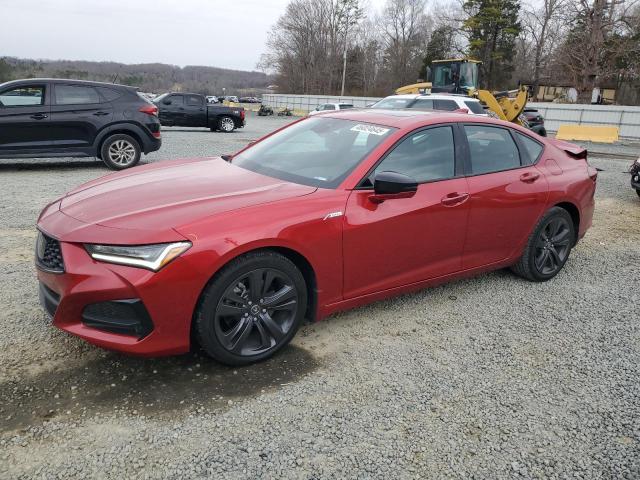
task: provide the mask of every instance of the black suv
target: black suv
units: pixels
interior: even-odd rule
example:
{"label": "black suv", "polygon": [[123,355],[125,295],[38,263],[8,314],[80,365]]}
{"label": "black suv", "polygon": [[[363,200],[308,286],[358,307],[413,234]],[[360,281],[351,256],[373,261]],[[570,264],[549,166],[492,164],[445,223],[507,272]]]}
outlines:
{"label": "black suv", "polygon": [[160,125],[157,107],[139,94],[136,89],[128,86],[86,81],[53,79],[18,80],[0,84],[0,158],[51,157],[76,157],[91,156],[100,158],[108,167],[119,170],[137,165],[142,152],[146,154],[159,149],[161,145]]}

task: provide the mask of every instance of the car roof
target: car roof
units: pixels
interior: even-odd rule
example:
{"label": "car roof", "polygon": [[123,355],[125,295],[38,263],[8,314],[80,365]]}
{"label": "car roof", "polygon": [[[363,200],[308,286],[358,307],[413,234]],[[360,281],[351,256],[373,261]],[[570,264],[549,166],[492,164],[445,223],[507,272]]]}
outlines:
{"label": "car roof", "polygon": [[475,98],[463,95],[445,94],[413,94],[391,95],[383,98],[383,100],[391,98],[410,99],[421,99],[419,98],[442,100],[454,100],[459,99],[463,101],[470,101],[479,102],[479,100]]}
{"label": "car roof", "polygon": [[104,82],[71,79],[53,78],[30,78],[28,79],[21,79],[9,81],[2,84],[0,84],[0,87],[10,86],[14,85],[18,86],[22,84],[42,83],[67,84],[67,83],[82,84],[90,86],[115,87],[136,90],[139,88],[126,85]]}
{"label": "car roof", "polygon": [[527,130],[515,124],[485,116],[445,111],[402,109],[373,109],[367,108],[361,109],[357,108],[323,113],[321,118],[336,118],[408,130],[439,123],[450,123],[454,122],[471,123],[481,123],[494,124],[498,126],[504,126],[527,132]]}

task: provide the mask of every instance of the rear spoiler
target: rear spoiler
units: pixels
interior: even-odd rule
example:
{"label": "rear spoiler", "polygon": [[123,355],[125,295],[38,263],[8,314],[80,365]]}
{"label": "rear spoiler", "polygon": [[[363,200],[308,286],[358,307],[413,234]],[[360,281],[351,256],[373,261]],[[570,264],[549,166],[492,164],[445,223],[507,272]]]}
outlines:
{"label": "rear spoiler", "polygon": [[552,144],[565,152],[571,157],[575,159],[587,159],[588,153],[587,149],[575,144],[561,140],[554,139],[548,138],[547,140]]}

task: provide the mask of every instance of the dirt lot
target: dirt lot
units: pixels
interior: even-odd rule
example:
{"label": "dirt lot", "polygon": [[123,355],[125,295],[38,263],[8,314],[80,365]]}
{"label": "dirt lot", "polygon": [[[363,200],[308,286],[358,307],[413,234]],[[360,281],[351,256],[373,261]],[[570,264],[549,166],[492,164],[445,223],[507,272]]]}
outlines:
{"label": "dirt lot", "polygon": [[[44,204],[78,184],[108,173],[99,163],[85,160],[0,162],[0,267],[0,326],[0,478],[337,478],[640,478],[640,274],[640,200],[629,187],[628,160],[596,158],[590,161],[600,169],[594,225],[557,278],[544,284],[527,283],[504,270],[336,315],[321,323],[304,327],[287,350],[266,363],[231,370],[196,354],[147,361],[99,350],[52,328],[38,303],[32,256],[35,218]],[[163,149],[145,161],[228,153],[291,119],[250,117],[247,128],[229,135],[201,130],[165,129]]]}

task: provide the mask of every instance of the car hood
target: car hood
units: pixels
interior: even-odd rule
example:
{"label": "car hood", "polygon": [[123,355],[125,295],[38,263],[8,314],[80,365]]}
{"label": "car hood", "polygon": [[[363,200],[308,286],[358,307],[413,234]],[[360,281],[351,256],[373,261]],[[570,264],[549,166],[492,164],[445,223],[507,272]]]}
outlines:
{"label": "car hood", "polygon": [[313,193],[317,188],[292,183],[261,175],[233,165],[219,158],[209,158],[161,162],[106,176],[82,185],[69,193],[61,200],[60,211],[66,215],[84,223],[120,229],[159,231],[177,227],[219,213]]}

